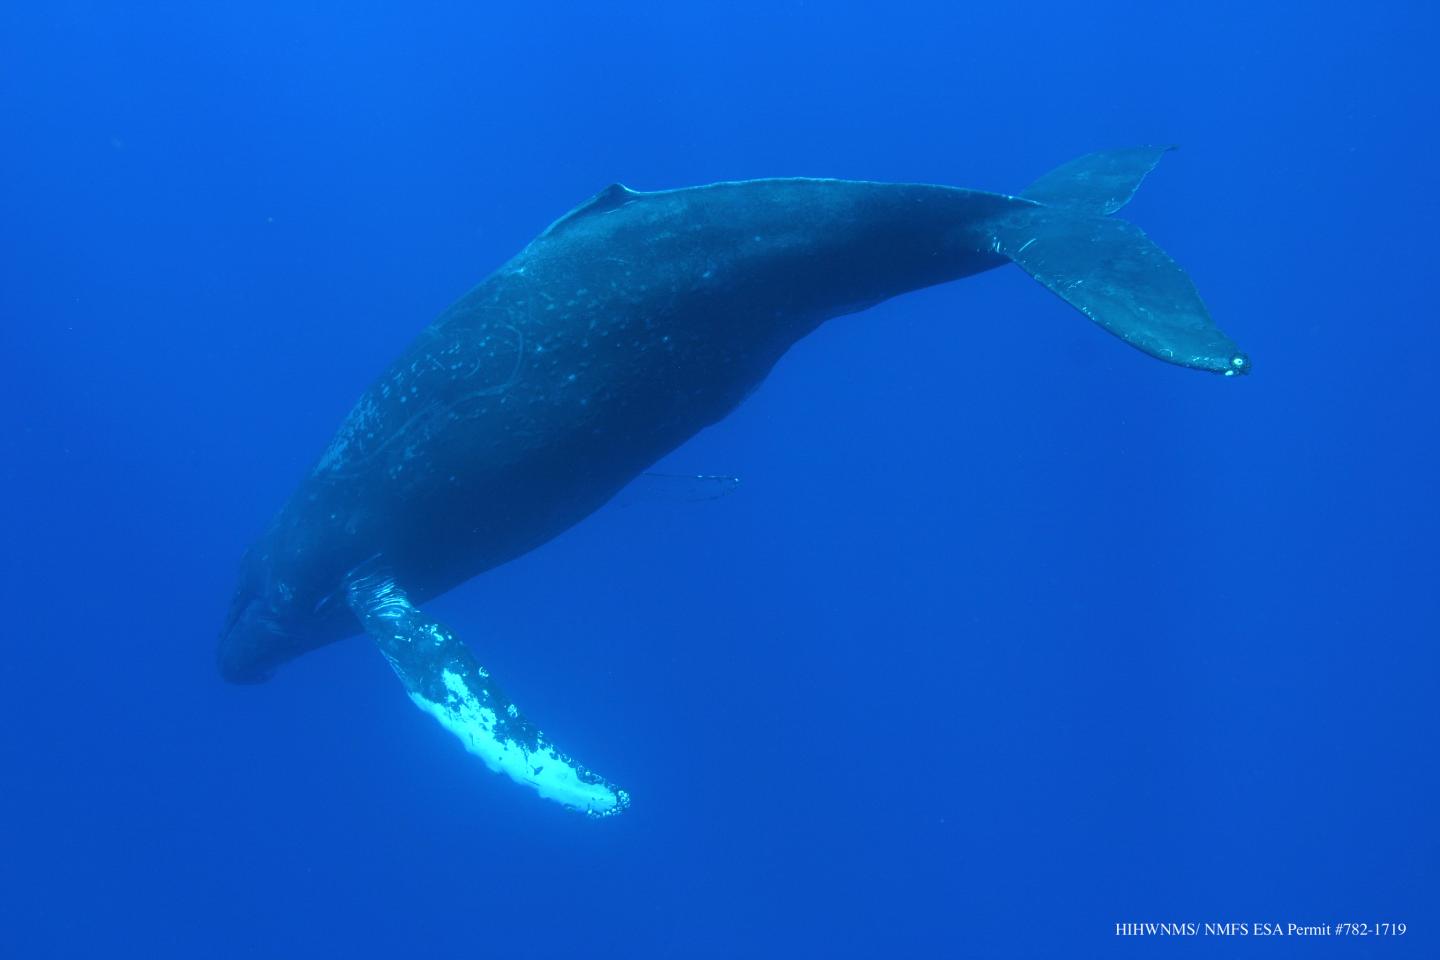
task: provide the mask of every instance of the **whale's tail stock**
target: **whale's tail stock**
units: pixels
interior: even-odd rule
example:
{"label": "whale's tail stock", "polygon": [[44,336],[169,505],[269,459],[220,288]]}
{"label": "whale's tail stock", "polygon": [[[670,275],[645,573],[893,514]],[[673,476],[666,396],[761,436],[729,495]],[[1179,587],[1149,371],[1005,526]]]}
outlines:
{"label": "whale's tail stock", "polygon": [[990,221],[992,247],[1105,329],[1148,354],[1169,362],[1231,376],[1250,372],[1250,359],[1215,325],[1189,276],[1135,225],[1109,216],[1123,207],[1169,147],[1144,147],[1090,153],[1063,165],[1035,181],[1019,195],[1028,204],[1016,204]]}

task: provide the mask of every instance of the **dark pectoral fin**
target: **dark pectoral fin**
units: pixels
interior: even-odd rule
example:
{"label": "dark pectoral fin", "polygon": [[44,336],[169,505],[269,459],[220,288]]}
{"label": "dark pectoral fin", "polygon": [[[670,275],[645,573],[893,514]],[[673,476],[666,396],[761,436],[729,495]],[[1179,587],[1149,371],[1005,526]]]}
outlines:
{"label": "dark pectoral fin", "polygon": [[1032,207],[1015,212],[995,224],[994,246],[1045,286],[1113,334],[1152,356],[1180,365],[1231,375],[1249,372],[1249,360],[1214,323],[1189,276],[1136,226],[1121,220],[1079,215],[1054,207]]}
{"label": "dark pectoral fin", "polygon": [[559,751],[535,726],[525,719],[468,650],[449,630],[411,604],[402,590],[387,575],[354,575],[347,591],[351,607],[403,683],[413,702],[453,733],[492,770],[534,789],[543,797],[596,818],[618,814],[629,806],[628,794]]}

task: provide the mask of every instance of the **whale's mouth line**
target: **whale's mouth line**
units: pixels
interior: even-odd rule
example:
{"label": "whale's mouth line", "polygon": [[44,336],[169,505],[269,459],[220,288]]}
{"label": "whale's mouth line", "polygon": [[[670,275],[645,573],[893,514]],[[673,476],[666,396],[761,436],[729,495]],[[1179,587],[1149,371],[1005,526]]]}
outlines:
{"label": "whale's mouth line", "polygon": [[232,683],[259,683],[268,680],[278,666],[301,651],[305,645],[299,634],[284,627],[282,620],[264,603],[263,598],[254,596],[243,599],[237,596],[220,634],[217,657],[222,675]]}

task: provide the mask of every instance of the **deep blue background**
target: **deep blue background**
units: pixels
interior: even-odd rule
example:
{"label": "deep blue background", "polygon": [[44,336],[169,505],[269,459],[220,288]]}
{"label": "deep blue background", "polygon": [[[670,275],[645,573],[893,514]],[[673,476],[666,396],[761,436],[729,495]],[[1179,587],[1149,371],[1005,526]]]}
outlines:
{"label": "deep blue background", "polygon": [[[1437,402],[1435,29],[1428,3],[631,4],[621,7],[340,3],[108,4],[61,1],[0,9],[0,302],[4,653],[0,658],[0,952],[7,956],[952,956],[1439,956]],[[907,297],[832,323],[798,346],[740,411],[675,454],[671,469],[741,474],[741,492],[716,503],[612,506],[555,542],[434,604],[547,731],[635,795],[629,817],[591,824],[489,774],[410,704],[373,648],[354,640],[300,660],[258,689],[224,686],[211,660],[238,561],[367,383],[435,314],[564,211],[614,179],[640,189],[792,174],[948,183],[1007,192],[1089,149],[1178,141],[1127,213],[1190,270],[1220,322],[1256,359],[1254,377],[1229,381],[1167,366],[1116,343],[1013,268]],[[1399,941],[1117,941],[1117,921],[1407,922]]]}

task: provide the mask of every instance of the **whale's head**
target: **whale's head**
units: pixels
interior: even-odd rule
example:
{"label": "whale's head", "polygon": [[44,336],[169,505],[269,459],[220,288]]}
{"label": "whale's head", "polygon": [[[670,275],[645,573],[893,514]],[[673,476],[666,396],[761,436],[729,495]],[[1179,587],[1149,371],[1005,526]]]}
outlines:
{"label": "whale's head", "polygon": [[220,673],[230,683],[256,683],[266,681],[281,664],[356,629],[343,601],[336,603],[333,592],[315,588],[302,577],[286,576],[276,569],[257,544],[242,560],[238,584],[218,643],[217,660]]}

